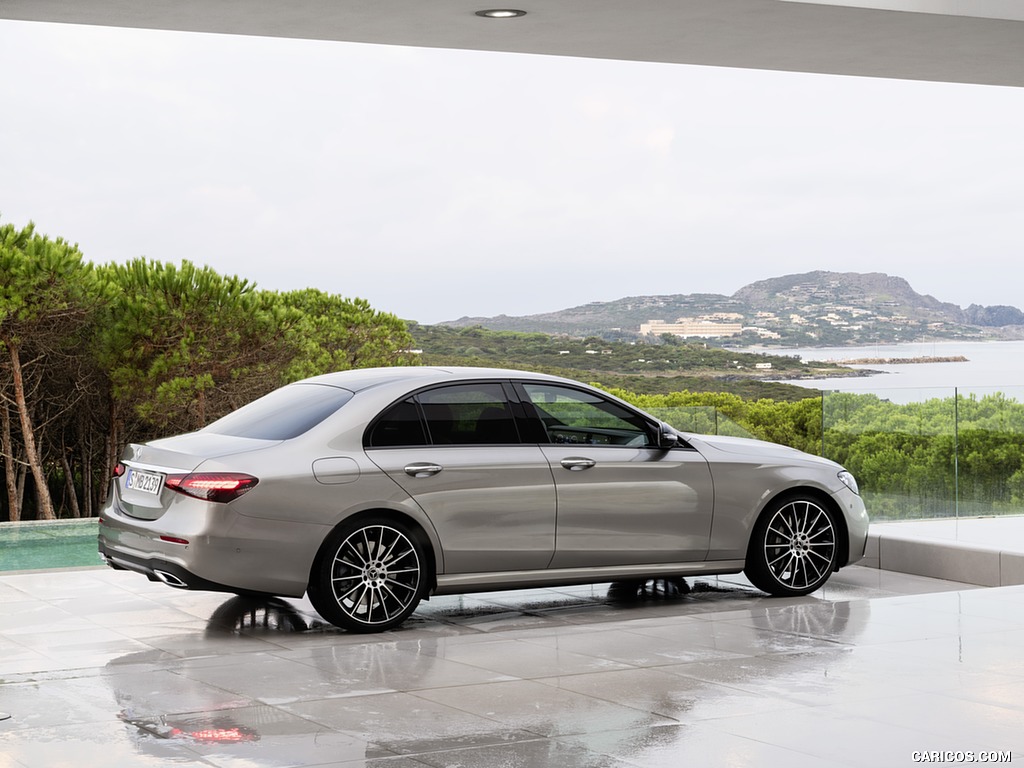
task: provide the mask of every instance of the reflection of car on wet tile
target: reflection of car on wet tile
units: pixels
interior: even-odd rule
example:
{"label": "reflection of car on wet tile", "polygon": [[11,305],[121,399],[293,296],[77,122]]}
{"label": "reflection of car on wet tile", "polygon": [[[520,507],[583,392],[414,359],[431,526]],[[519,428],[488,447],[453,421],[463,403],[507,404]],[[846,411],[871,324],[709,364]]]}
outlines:
{"label": "reflection of car on wet tile", "polygon": [[[869,619],[870,601],[838,602],[813,598],[768,606],[755,590],[697,579],[688,595],[660,583],[616,585],[613,589],[534,590],[502,595],[505,610],[543,621],[525,644],[523,632],[487,631],[487,642],[466,628],[479,627],[479,608],[446,613],[440,621],[416,617],[402,637],[353,639],[344,643],[318,636],[324,628],[308,626],[305,604],[273,598],[229,598],[212,613],[205,627],[190,637],[171,623],[172,635],[146,638],[157,647],[192,649],[189,657],[140,650],[109,661],[99,676],[112,692],[129,742],[138,755],[160,758],[160,765],[183,764],[200,756],[216,764],[307,765],[363,765],[376,757],[419,756],[447,763],[505,764],[512,753],[532,766],[539,734],[588,733],[602,753],[631,754],[638,765],[655,764],[642,758],[662,738],[675,753],[682,730],[650,726],[666,717],[687,723],[774,710],[780,698],[788,704],[850,694],[848,686],[864,676],[859,656],[849,651]],[[472,744],[503,744],[503,760],[471,761],[464,756]],[[567,673],[544,684],[520,675],[554,659]],[[626,601],[644,630],[606,620],[605,603],[623,608]],[[562,596],[574,592],[593,601],[588,611],[563,603]],[[724,617],[698,620],[684,614],[701,607]],[[597,753],[573,764],[604,764]],[[664,609],[674,603],[685,609],[670,618]],[[221,638],[233,636],[241,641],[223,644]],[[593,724],[615,722],[610,730]]]}
{"label": "reflection of car on wet tile", "polygon": [[317,377],[283,387],[195,433],[128,446],[100,521],[99,549],[111,567],[135,570],[175,587],[297,597],[307,593],[316,609],[331,622],[354,631],[376,631],[398,626],[429,596],[539,586],[745,572],[756,587],[776,595],[802,595],[819,588],[834,571],[863,557],[868,520],[853,477],[835,463],[768,442],[683,434],[610,395],[566,379],[517,371],[426,367],[357,370]]}

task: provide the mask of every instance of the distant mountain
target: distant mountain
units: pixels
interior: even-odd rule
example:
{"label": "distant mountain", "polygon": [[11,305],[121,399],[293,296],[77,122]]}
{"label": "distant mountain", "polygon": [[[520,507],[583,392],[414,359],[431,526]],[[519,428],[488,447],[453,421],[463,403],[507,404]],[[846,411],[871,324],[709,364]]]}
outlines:
{"label": "distant mountain", "polygon": [[[716,344],[798,346],[887,343],[942,339],[1024,338],[1024,312],[1014,307],[972,305],[966,309],[914,291],[905,279],[880,273],[845,273],[817,271],[757,281],[728,296],[713,294],[682,294],[630,297],[608,302],[596,302],[555,312],[523,316],[465,317],[441,324],[458,327],[481,326],[489,329],[622,339],[635,338],[644,330],[657,334],[665,331],[701,338]],[[655,321],[668,325],[650,325]]]}
{"label": "distant mountain", "polygon": [[467,317],[441,323],[448,326],[463,327],[476,325],[495,330],[533,331],[548,333],[564,333],[570,335],[605,335],[619,333],[631,336],[638,334],[641,325],[653,318],[671,319],[691,313],[700,313],[730,311],[739,312],[746,310],[746,306],[740,301],[719,294],[692,294],[630,297],[608,302],[596,302],[560,311],[525,316]]}
{"label": "distant mountain", "polygon": [[894,310],[916,316],[952,321],[958,320],[962,312],[958,306],[941,302],[929,295],[917,294],[905,279],[881,273],[843,273],[817,271],[769,279],[753,283],[737,291],[734,297],[752,307],[781,309],[808,306],[827,306],[845,304],[865,308],[878,308],[888,314]]}

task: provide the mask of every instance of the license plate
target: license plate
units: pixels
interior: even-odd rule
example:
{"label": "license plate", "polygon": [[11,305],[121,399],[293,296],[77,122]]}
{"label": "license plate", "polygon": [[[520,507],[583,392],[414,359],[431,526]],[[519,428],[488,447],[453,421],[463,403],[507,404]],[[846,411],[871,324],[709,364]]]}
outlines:
{"label": "license plate", "polygon": [[146,472],[130,468],[126,472],[125,489],[132,490],[150,494],[157,494],[161,491],[163,484],[163,477],[161,474]]}

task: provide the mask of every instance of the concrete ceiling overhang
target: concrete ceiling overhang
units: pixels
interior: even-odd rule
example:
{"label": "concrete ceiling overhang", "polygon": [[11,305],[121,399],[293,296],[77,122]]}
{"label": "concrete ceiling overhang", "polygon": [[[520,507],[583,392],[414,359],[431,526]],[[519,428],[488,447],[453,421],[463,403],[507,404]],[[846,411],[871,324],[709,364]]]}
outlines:
{"label": "concrete ceiling overhang", "polygon": [[789,0],[509,0],[527,15],[511,19],[480,18],[475,11],[502,6],[503,0],[136,0],[0,0],[0,18],[4,19],[400,45],[569,56],[951,82],[1024,86],[1024,0],[889,0],[793,2]]}

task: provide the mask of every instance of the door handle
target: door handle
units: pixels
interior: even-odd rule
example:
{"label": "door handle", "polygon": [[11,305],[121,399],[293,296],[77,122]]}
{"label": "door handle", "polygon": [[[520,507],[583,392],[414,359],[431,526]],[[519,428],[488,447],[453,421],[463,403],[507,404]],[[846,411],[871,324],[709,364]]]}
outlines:
{"label": "door handle", "polygon": [[571,471],[579,471],[591,468],[596,464],[595,460],[582,457],[566,457],[560,461],[562,467]]}
{"label": "door handle", "polygon": [[424,462],[417,462],[407,465],[404,469],[405,473],[413,477],[420,478],[430,477],[437,474],[442,471],[443,467],[436,464]]}

